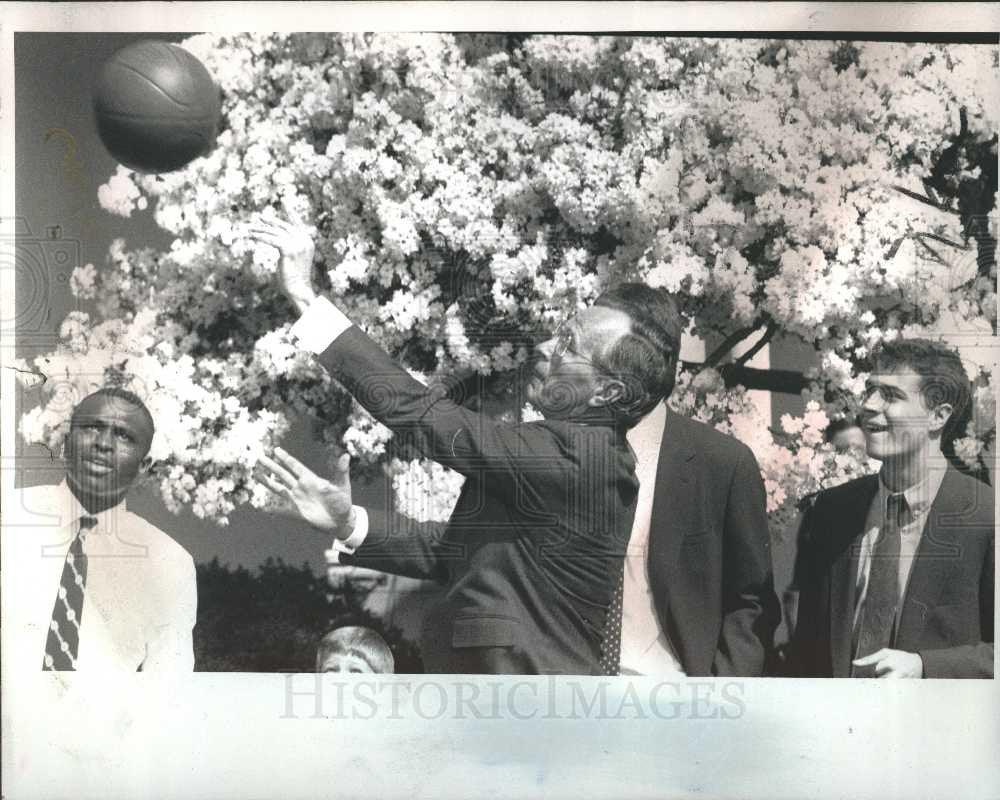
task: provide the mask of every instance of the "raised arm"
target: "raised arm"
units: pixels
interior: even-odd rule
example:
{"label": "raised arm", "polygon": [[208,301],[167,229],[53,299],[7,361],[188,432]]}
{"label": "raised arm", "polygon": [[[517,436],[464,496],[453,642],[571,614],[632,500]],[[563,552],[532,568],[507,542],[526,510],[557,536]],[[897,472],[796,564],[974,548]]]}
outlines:
{"label": "raised arm", "polygon": [[407,577],[446,583],[449,575],[448,563],[463,555],[464,549],[446,546],[442,539],[446,527],[442,523],[417,521],[394,512],[385,512],[367,508],[365,514],[366,535],[354,549],[342,548],[337,552],[340,563],[358,566]]}
{"label": "raised arm", "polygon": [[510,481],[512,489],[528,475],[541,476],[564,460],[552,433],[534,425],[527,436],[519,426],[501,426],[451,400],[443,387],[428,388],[414,379],[327,299],[316,296],[311,283],[313,248],[311,230],[294,217],[291,222],[260,223],[253,233],[259,240],[280,250],[280,273],[282,286],[302,315],[292,330],[301,344],[318,355],[322,364],[372,415],[404,439],[422,455],[464,474]]}
{"label": "raised arm", "polygon": [[273,458],[263,457],[258,465],[258,479],[272,491],[287,501],[291,510],[325,537],[333,539],[333,548],[341,563],[357,565],[414,578],[442,581],[446,580],[447,572],[441,555],[445,550],[440,543],[443,526],[436,523],[421,523],[397,514],[353,505],[348,469],[350,457],[345,453],[335,464],[330,481],[322,478],[278,447]]}

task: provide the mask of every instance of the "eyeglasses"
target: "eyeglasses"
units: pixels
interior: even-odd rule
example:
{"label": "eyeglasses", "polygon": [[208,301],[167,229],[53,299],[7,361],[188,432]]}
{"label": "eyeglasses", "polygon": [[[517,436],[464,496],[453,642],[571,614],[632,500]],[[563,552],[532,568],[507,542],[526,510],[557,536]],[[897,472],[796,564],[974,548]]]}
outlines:
{"label": "eyeglasses", "polygon": [[567,354],[572,354],[573,358],[588,365],[598,373],[611,378],[617,377],[589,357],[582,354],[576,349],[574,332],[571,322],[564,322],[558,326],[553,336],[555,343],[548,359],[556,365],[565,358]]}
{"label": "eyeglasses", "polygon": [[554,358],[563,358],[569,352],[573,350],[574,340],[573,333],[568,323],[561,323],[554,333],[555,344],[551,356]]}

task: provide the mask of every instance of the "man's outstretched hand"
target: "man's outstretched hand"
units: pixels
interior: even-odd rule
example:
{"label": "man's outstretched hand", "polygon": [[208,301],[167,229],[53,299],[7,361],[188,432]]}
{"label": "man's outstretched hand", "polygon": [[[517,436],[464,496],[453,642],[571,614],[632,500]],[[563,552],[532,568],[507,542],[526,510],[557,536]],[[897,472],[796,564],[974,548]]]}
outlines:
{"label": "man's outstretched hand", "polygon": [[887,648],[883,648],[867,656],[853,660],[853,665],[861,667],[874,666],[875,678],[895,679],[904,678],[923,678],[923,664],[922,657],[916,653]]}
{"label": "man's outstretched hand", "polygon": [[280,448],[275,448],[273,459],[263,456],[258,463],[258,476],[262,483],[275,493],[290,501],[299,516],[310,524],[341,539],[347,538],[353,530],[352,496],[349,475],[350,456],[345,452],[336,463],[332,480],[324,480]]}
{"label": "man's outstretched hand", "polygon": [[315,229],[304,222],[291,206],[286,204],[286,209],[289,219],[259,220],[250,232],[255,240],[273,246],[280,251],[279,268],[279,277],[282,288],[301,314],[316,296],[312,283],[312,269],[315,251],[314,237]]}

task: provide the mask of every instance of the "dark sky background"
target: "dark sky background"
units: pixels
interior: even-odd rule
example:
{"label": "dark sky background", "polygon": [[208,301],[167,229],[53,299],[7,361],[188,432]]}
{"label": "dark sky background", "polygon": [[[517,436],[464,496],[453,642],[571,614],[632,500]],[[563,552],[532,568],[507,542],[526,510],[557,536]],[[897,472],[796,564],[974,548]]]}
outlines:
{"label": "dark sky background", "polygon": [[[16,210],[19,236],[17,290],[18,337],[17,355],[29,358],[53,349],[60,323],[71,309],[90,310],[87,303],[79,304],[69,291],[69,277],[75,265],[93,263],[98,270],[104,268],[108,247],[114,238],[123,237],[129,247],[148,246],[167,249],[172,237],[156,225],[150,211],[136,212],[128,219],[108,214],[98,205],[97,190],[115,171],[116,163],[100,143],[92,115],[91,90],[102,63],[119,49],[150,34],[66,33],[19,33],[15,35],[15,84]],[[218,556],[222,562],[254,567],[273,555],[293,564],[308,563],[322,570],[324,539],[288,519],[242,510],[233,514],[228,529],[198,519],[187,511],[176,517],[163,506],[157,486],[150,484],[132,492],[132,508],[181,542],[199,562]],[[59,481],[62,469],[42,447],[25,447],[21,441],[19,486]],[[323,455],[314,444],[305,425],[297,425],[284,443],[287,449],[318,471],[323,469]],[[801,349],[772,345],[772,363],[792,368],[804,366]],[[357,498],[367,503],[385,503],[384,488],[379,485],[356,488]],[[775,414],[802,409],[798,397],[774,395]],[[26,390],[16,400],[16,415],[38,403],[38,390]],[[155,38],[177,42],[191,34],[156,34]]]}

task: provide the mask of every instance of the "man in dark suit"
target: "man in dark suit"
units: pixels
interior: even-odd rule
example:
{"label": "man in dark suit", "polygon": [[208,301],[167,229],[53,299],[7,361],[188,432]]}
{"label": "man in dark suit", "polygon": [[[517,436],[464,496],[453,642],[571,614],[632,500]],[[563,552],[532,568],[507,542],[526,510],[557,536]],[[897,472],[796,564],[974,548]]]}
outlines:
{"label": "man in dark suit", "polygon": [[[636,455],[640,484],[632,522],[624,528],[628,549],[615,608],[622,624],[604,628],[603,670],[626,674],[687,675],[760,675],[779,614],[772,583],[764,488],[757,462],[748,448],[708,426],[671,413],[654,395],[667,396],[672,388],[683,321],[672,302],[661,293],[635,285],[605,294],[575,322],[578,343],[604,352],[604,372],[637,377],[652,387],[631,392],[640,398],[616,421]],[[495,491],[504,482],[491,480],[489,492],[480,467],[474,468],[477,485],[466,487],[447,532],[391,514],[369,513],[360,532],[348,527],[344,561],[394,573],[456,585],[455,562],[464,560],[470,543],[484,534],[463,529],[463,514],[474,508],[479,520],[509,517],[510,499]],[[425,659],[454,671],[473,671],[490,646],[489,666],[497,671],[523,671],[525,648],[545,648],[567,622],[547,618],[546,604],[534,600],[531,613],[544,641],[510,649],[522,626],[500,616],[455,619],[456,594],[453,587],[444,606],[429,617],[424,638]],[[581,354],[565,360],[566,343],[557,338],[543,345],[535,405],[549,408],[548,419],[571,416],[587,424],[593,415],[592,385],[565,371]],[[351,491],[342,464],[334,488],[282,453],[283,464],[272,464],[275,479],[285,483],[274,490],[297,493],[297,501],[325,516],[322,500],[348,508]],[[553,502],[567,491],[550,482],[536,498],[557,527],[573,528],[572,511]],[[574,546],[549,548],[549,567],[562,557],[560,569],[578,573],[581,555]],[[567,394],[582,397],[585,406],[570,413],[557,407]],[[555,583],[571,594],[587,590],[572,579],[558,577]],[[606,328],[603,320],[615,311],[627,317],[622,328]],[[520,451],[532,457],[537,441],[516,443]],[[323,362],[340,376],[343,366],[323,355]],[[312,302],[311,289],[302,288],[301,308]],[[508,573],[526,568],[526,564],[505,564]],[[280,230],[271,241],[285,250]],[[379,372],[399,368],[380,362]],[[582,496],[597,497],[591,486]],[[644,351],[651,342],[655,356]],[[517,466],[525,479],[531,472]],[[475,602],[483,602],[480,586]],[[616,336],[625,344],[614,348]]]}
{"label": "man in dark suit", "polygon": [[628,433],[636,453],[640,490],[625,571],[621,657],[621,674],[712,676],[761,676],[780,613],[773,585],[765,491],[759,467],[749,447],[707,425],[682,416],[661,404]]}
{"label": "man in dark suit", "polygon": [[[633,442],[640,474],[647,469],[655,470],[647,503],[642,485],[625,563],[620,660],[620,674],[674,676],[760,676],[778,618],[777,602],[772,585],[764,491],[757,463],[747,447],[709,426],[686,418],[663,407],[653,410],[646,419],[664,418],[660,435]],[[392,549],[359,549],[351,556],[338,540],[341,560],[411,577],[447,582],[447,571],[438,555],[444,527],[439,524],[418,522],[390,512],[352,507],[346,455],[342,457],[329,481],[319,477],[279,448],[268,471],[292,478],[288,486],[271,486],[292,500],[301,515],[326,533],[337,529],[338,519],[352,511],[365,514],[366,530],[380,532],[380,541],[394,543]],[[440,633],[432,617],[427,624],[423,645],[440,651],[445,645],[434,635]],[[341,537],[350,542],[355,523],[350,521]]]}
{"label": "man in dark suit", "polygon": [[[453,401],[446,389],[428,388],[413,379],[325,298],[316,297],[311,285],[313,242],[299,223],[260,224],[257,238],[280,249],[283,287],[302,314],[292,333],[365,408],[420,454],[464,474],[466,482],[444,534],[437,538],[392,516],[384,520],[355,519],[343,548],[353,551],[352,563],[413,576],[437,578],[449,588],[428,621],[423,654],[427,667],[434,672],[596,674],[618,659],[605,647],[617,606],[615,600],[638,493],[634,459],[625,431],[672,390],[682,321],[669,295],[637,284],[625,285],[568,321],[542,349],[527,390],[529,399],[545,416],[544,422],[501,426]],[[272,490],[290,495],[300,483],[301,473],[275,463],[266,479]]]}
{"label": "man in dark suit", "polygon": [[868,381],[862,415],[868,455],[883,462],[880,474],[857,479],[819,494],[809,514],[808,532],[798,556],[797,577],[801,597],[791,652],[795,674],[807,677],[953,678],[993,676],[994,606],[994,505],[992,488],[952,468],[944,456],[966,419],[972,390],[958,354],[940,343],[916,339],[886,343],[874,358],[874,369]]}
{"label": "man in dark suit", "polygon": [[761,676],[779,616],[778,602],[774,592],[765,491],[758,464],[748,447],[710,426],[676,414],[662,401],[626,433],[636,455],[639,491],[624,572],[620,656],[620,674],[670,676]]}

